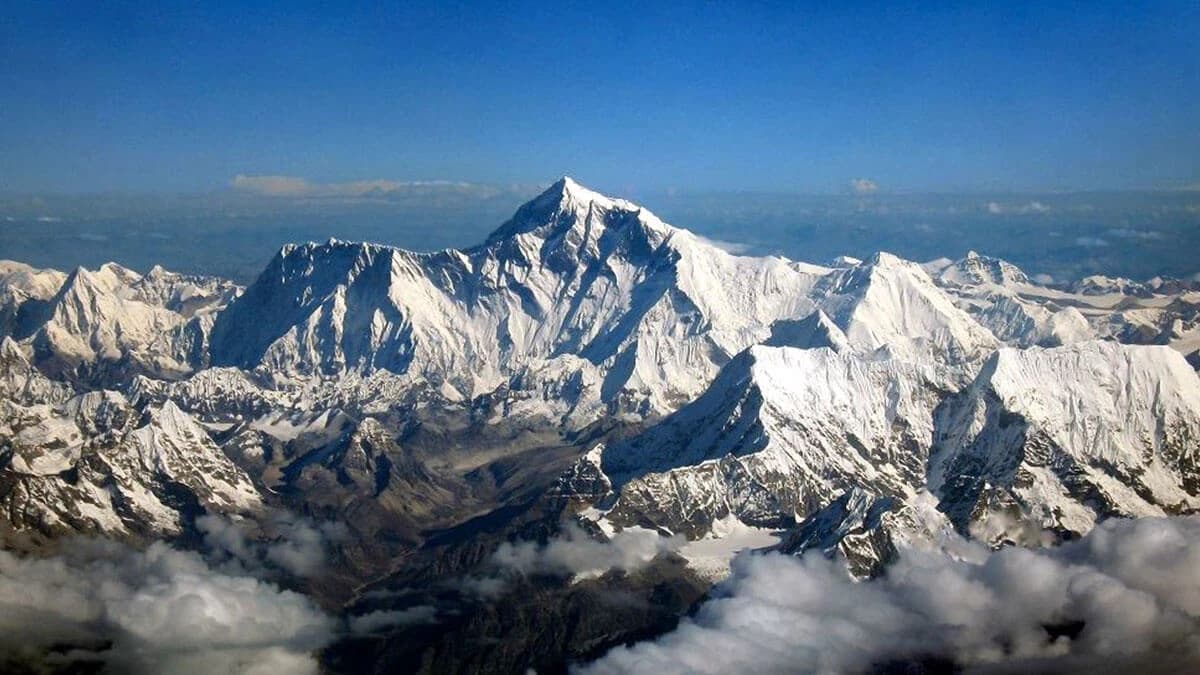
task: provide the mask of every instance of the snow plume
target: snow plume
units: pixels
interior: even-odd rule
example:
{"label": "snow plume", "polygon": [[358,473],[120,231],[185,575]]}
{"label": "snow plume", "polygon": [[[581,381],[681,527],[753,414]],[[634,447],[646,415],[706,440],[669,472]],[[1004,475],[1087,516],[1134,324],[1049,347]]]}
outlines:
{"label": "snow plume", "polygon": [[207,515],[196,519],[197,527],[203,534],[205,544],[213,556],[223,562],[229,563],[251,572],[276,569],[301,577],[310,577],[321,572],[328,562],[333,548],[349,535],[344,524],[329,522],[318,523],[284,512],[278,512],[258,523],[237,522],[220,515]]}
{"label": "snow plume", "polygon": [[505,542],[492,554],[487,575],[466,578],[459,583],[463,590],[485,597],[498,597],[504,593],[508,580],[514,575],[569,575],[575,580],[598,577],[611,570],[635,571],[650,562],[661,553],[676,550],[687,541],[680,537],[664,537],[651,530],[633,527],[614,533],[606,540],[594,538],[576,525],[569,525],[560,536],[542,544],[533,541]]}
{"label": "snow plume", "polygon": [[850,581],[841,565],[818,556],[744,555],[735,560],[733,576],[692,619],[656,641],[615,650],[582,670],[587,673],[862,672],[878,665],[930,660],[987,672],[1088,671],[1100,666],[1134,671],[1147,669],[1196,672],[1200,662],[1200,519],[1190,517],[1106,522],[1082,539],[1053,549],[1006,548],[992,553],[981,548],[966,561],[934,553],[905,552],[883,578],[861,583]]}
{"label": "snow plume", "polygon": [[159,673],[316,673],[317,664],[311,653],[333,639],[337,625],[303,596],[248,576],[236,576],[213,570],[198,554],[176,550],[158,542],[139,552],[108,541],[80,540],[67,543],[64,554],[55,558],[22,558],[0,550],[0,670],[38,663],[50,670],[103,665],[108,672]]}
{"label": "snow plume", "polygon": [[720,249],[732,255],[743,255],[752,250],[753,246],[748,243],[718,239],[713,239],[696,234],[696,238],[709,245]]}

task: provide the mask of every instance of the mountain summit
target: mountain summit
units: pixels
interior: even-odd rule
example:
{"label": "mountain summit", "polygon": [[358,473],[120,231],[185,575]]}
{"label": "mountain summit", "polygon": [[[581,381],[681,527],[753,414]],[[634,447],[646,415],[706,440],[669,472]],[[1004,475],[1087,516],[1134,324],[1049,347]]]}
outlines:
{"label": "mountain summit", "polygon": [[523,368],[568,356],[582,358],[603,373],[603,401],[668,410],[698,393],[720,365],[741,350],[767,337],[774,320],[805,317],[813,308],[807,294],[824,270],[776,258],[735,258],[686,231],[669,226],[641,206],[599,195],[566,177],[523,206],[480,247],[421,254],[383,246],[335,242],[284,247],[256,282],[218,318],[212,332],[212,363],[298,374],[325,374],[382,369],[449,384],[470,397],[494,390]]}

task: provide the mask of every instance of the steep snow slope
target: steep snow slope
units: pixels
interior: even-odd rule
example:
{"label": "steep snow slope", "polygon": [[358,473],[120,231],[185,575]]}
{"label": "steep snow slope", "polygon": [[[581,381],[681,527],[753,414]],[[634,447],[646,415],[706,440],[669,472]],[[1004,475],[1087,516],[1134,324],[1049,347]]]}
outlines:
{"label": "steep snow slope", "polygon": [[45,320],[45,308],[47,301],[55,295],[66,279],[67,275],[56,270],[37,269],[19,262],[0,260],[0,337],[11,337],[18,339],[28,336]]}
{"label": "steep snow slope", "polygon": [[817,290],[821,307],[843,331],[851,345],[863,352],[877,352],[908,360],[934,360],[955,363],[968,362],[982,358],[998,345],[995,338],[954,304],[950,298],[936,286],[921,266],[886,253],[878,253],[866,262],[831,274],[822,280]]}
{"label": "steep snow slope", "polygon": [[21,405],[10,400],[0,400],[0,504],[0,529],[17,532],[10,545],[33,545],[48,538],[79,533],[157,537],[180,533],[186,521],[202,509],[224,513],[252,512],[261,507],[261,498],[246,473],[234,465],[196,422],[171,402],[138,410],[117,392],[95,391],[75,396],[59,406],[45,404]]}
{"label": "steep snow slope", "polygon": [[5,262],[0,264],[0,337],[9,336],[33,348],[33,361],[44,371],[90,385],[116,384],[135,374],[145,373],[160,377],[179,377],[206,363],[207,337],[213,314],[235,295],[239,287],[229,282],[211,278],[175,274],[156,267],[145,277],[111,262],[94,271],[79,268],[69,275]]}
{"label": "steep snow slope", "polygon": [[247,291],[219,316],[213,330],[213,363],[296,375],[382,369],[421,376],[439,386],[444,380],[468,398],[490,392],[531,361],[571,355],[586,359],[605,373],[601,396],[610,403],[628,396],[634,406],[646,401],[653,409],[668,410],[698,393],[729,356],[768,335],[770,323],[780,318],[799,318],[813,310],[806,293],[826,270],[774,258],[740,258],[729,254],[631,204],[599,195],[565,178],[522,208],[479,248],[420,254],[382,246],[336,242],[285,248]]}
{"label": "steep snow slope", "polygon": [[[619,495],[607,517],[619,524],[649,524],[696,536],[730,513],[752,525],[780,525],[821,507],[848,486],[866,486],[882,494],[904,495],[923,482],[926,454],[932,435],[931,412],[940,400],[943,374],[934,368],[892,361],[870,360],[825,349],[806,350],[755,346],[729,363],[703,396],[632,440],[602,449],[598,466]],[[575,473],[588,476],[582,466]]]}
{"label": "steep snow slope", "polygon": [[63,402],[75,392],[69,385],[49,379],[31,364],[24,349],[10,337],[0,338],[0,398],[24,405],[39,403],[59,404]]}
{"label": "steep snow slope", "polygon": [[1083,534],[1101,517],[1190,512],[1200,507],[1200,469],[1200,380],[1180,354],[1166,347],[1130,346],[1107,342],[1091,342],[1051,349],[999,349],[967,389],[948,400],[936,415],[937,435],[929,475],[930,488],[942,498],[943,507],[958,527],[990,539],[1013,536],[1010,530],[1034,527]]}
{"label": "steep snow slope", "polygon": [[293,377],[384,369],[421,378],[470,398],[494,391],[528,364],[575,356],[595,366],[602,379],[599,398],[612,407],[666,413],[699,394],[724,362],[747,347],[772,337],[774,345],[799,339],[800,322],[820,309],[827,318],[818,338],[866,353],[879,352],[958,363],[984,358],[997,341],[951,302],[920,267],[886,254],[835,271],[780,259],[736,257],[626,201],[607,198],[564,178],[520,210],[476,249],[420,254],[382,246],[336,242],[284,248],[252,287],[219,316],[213,329],[212,362]]}
{"label": "steep snow slope", "polygon": [[[754,347],[730,362],[700,398],[629,441],[596,448],[563,477],[554,492],[600,505],[611,524],[653,526],[698,537],[730,513],[750,525],[780,526],[806,517],[804,544],[849,554],[840,543],[846,532],[859,532],[871,546],[854,554],[863,571],[871,569],[897,537],[924,542],[943,527],[933,518],[908,516],[929,510],[913,501],[931,493],[955,528],[991,542],[1040,540],[1042,530],[1083,534],[1103,517],[1189,512],[1200,508],[1200,380],[1180,354],[1168,348],[1087,342],[1055,349],[999,349],[970,383],[955,379],[968,373],[963,368],[922,366],[818,349]],[[863,491],[840,511],[817,515],[846,490]],[[901,533],[904,523],[916,523],[919,531]]]}

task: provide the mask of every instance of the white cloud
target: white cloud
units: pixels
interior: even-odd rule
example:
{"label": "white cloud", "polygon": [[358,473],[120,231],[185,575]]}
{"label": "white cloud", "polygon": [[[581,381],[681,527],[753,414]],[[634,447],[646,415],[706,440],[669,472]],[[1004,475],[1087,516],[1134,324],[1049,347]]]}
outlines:
{"label": "white cloud", "polygon": [[[818,556],[744,555],[735,560],[733,576],[697,614],[658,640],[615,650],[580,671],[588,673],[863,672],[880,663],[927,657],[945,658],[960,666],[1008,665],[1008,670],[1081,671],[1101,665],[1131,672],[1169,663],[1183,672],[1200,666],[1200,519],[1189,517],[1105,522],[1081,540],[1043,551],[1011,547],[992,553],[977,546],[969,561],[934,553],[905,552],[881,579],[861,583],[850,580],[842,565]],[[1076,634],[1050,633],[1046,627],[1077,628]]]}
{"label": "white cloud", "polygon": [[988,213],[994,215],[1010,214],[1021,215],[1040,214],[1047,213],[1052,210],[1049,206],[1039,201],[1033,201],[1023,204],[1003,204],[993,201],[989,201],[985,206]]}
{"label": "white cloud", "polygon": [[318,183],[301,177],[277,175],[252,175],[238,174],[230,183],[236,191],[270,197],[337,197],[349,198],[391,194],[403,191],[440,190],[457,190],[468,189],[480,191],[484,195],[495,193],[495,189],[458,182],[446,181],[397,181],[385,179],[377,179],[337,183]]}
{"label": "white cloud", "polygon": [[1074,241],[1076,245],[1089,248],[1100,248],[1109,246],[1109,242],[1099,237],[1082,236],[1076,238]]}
{"label": "white cloud", "polygon": [[352,633],[359,634],[368,634],[387,628],[434,623],[436,622],[436,608],[426,605],[421,605],[399,610],[384,610],[372,612],[362,615],[349,618],[349,628]]}
{"label": "white cloud", "polygon": [[280,569],[296,576],[311,577],[323,571],[329,559],[333,547],[346,538],[348,532],[344,524],[325,521],[319,523],[284,512],[276,512],[259,523],[235,522],[220,515],[207,515],[197,518],[196,523],[211,554],[221,559],[238,563],[243,569],[255,572],[272,568]]}
{"label": "white cloud", "polygon": [[[210,568],[198,554],[174,550],[160,541],[141,553],[111,542],[82,540],[69,542],[60,558],[22,558],[0,550],[0,649],[7,657],[27,659],[34,663],[56,660],[62,665],[75,660],[100,661],[112,672],[159,673],[263,672],[282,673],[317,672],[317,664],[310,654],[333,639],[336,623],[317,609],[306,597],[251,577],[226,574]],[[63,644],[78,648],[70,653],[61,651]]]}
{"label": "white cloud", "polygon": [[315,186],[305,179],[296,177],[267,175],[261,176],[252,176],[239,174],[232,180],[232,185],[236,190],[270,196],[305,196],[310,194],[315,190]]}
{"label": "white cloud", "polygon": [[856,178],[851,181],[851,186],[854,192],[859,195],[870,195],[877,192],[879,188],[876,182],[867,178]]}
{"label": "white cloud", "polygon": [[1109,235],[1120,238],[1148,240],[1157,240],[1162,238],[1162,233],[1155,230],[1139,230],[1128,228],[1112,228],[1105,233]]}
{"label": "white cloud", "polygon": [[560,536],[542,545],[534,542],[503,543],[490,559],[494,565],[523,574],[546,573],[569,573],[579,577],[597,576],[611,569],[634,570],[648,563],[660,553],[677,548],[685,541],[676,537],[668,538],[648,529],[633,527],[615,533],[606,541],[593,538],[578,527],[570,526]]}
{"label": "white cloud", "polygon": [[1045,273],[1040,273],[1032,276],[1032,280],[1037,283],[1043,285],[1052,285],[1055,281],[1053,276],[1049,274]]}
{"label": "white cloud", "polygon": [[678,549],[687,541],[680,537],[664,537],[651,530],[633,527],[612,534],[607,540],[594,538],[575,525],[570,525],[557,537],[543,544],[531,541],[507,542],[501,544],[489,559],[490,570],[485,575],[468,577],[458,580],[457,584],[463,591],[487,598],[502,596],[512,575],[558,574],[579,578],[590,578],[600,576],[611,570],[633,571],[642,567],[662,553]]}

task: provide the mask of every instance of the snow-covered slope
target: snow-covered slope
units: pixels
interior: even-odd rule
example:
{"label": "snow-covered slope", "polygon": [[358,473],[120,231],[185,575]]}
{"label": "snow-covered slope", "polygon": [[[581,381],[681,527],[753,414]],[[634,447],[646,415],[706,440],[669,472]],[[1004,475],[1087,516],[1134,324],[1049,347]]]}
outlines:
{"label": "snow-covered slope", "polygon": [[729,513],[753,525],[781,525],[822,506],[848,486],[865,486],[881,494],[907,494],[911,486],[921,484],[932,433],[931,412],[939,402],[941,373],[936,368],[836,353],[826,348],[809,350],[755,346],[730,363],[703,396],[632,440],[602,449],[598,464],[618,494],[607,518],[619,524],[649,524],[695,536]]}
{"label": "snow-covered slope", "polygon": [[1200,379],[1180,354],[1166,347],[1120,345],[1112,342],[1090,342],[1052,349],[1000,349],[986,364],[973,383],[938,410],[934,457],[929,470],[929,487],[942,498],[943,508],[959,527],[990,539],[1009,536],[1012,528],[1048,529],[1079,534],[1088,531],[1100,517],[1190,512],[1200,507]]}
{"label": "snow-covered slope", "polygon": [[5,459],[0,471],[0,529],[17,531],[21,545],[33,545],[48,538],[81,533],[157,537],[180,533],[188,520],[202,510],[225,513],[253,512],[261,507],[261,497],[248,476],[230,460],[195,421],[171,402],[138,410],[117,392],[93,391],[75,396],[58,406],[47,404],[21,405],[10,400],[0,400],[0,455]]}
{"label": "snow-covered slope", "polygon": [[80,267],[69,275],[50,270],[36,270],[14,263],[0,262],[0,337],[11,337],[32,348],[34,362],[44,371],[90,385],[116,384],[141,372],[160,377],[181,377],[207,361],[207,334],[215,312],[224,306],[238,291],[236,284],[214,278],[179,275],[156,267],[144,276],[111,262],[91,271]]}
{"label": "snow-covered slope", "polygon": [[24,405],[39,403],[59,404],[63,402],[75,392],[68,384],[52,380],[44,375],[31,364],[25,350],[12,338],[6,336],[0,339],[0,398]]}
{"label": "snow-covered slope", "polygon": [[788,549],[815,548],[850,557],[868,574],[900,542],[930,541],[951,526],[993,541],[1021,538],[1028,527],[1082,532],[1104,516],[1185,511],[1196,509],[1196,375],[1173,351],[1091,343],[1096,338],[1169,345],[1186,354],[1200,349],[1200,294],[1187,284],[1161,280],[1141,285],[1094,280],[1084,289],[1042,285],[1006,261],[979,255],[918,265],[885,253],[818,266],[774,257],[737,257],[627,201],[605,197],[564,178],[521,208],[478,247],[427,253],[342,241],[285,246],[245,292],[228,282],[152,269],[143,276],[115,264],[64,274],[0,262],[0,525],[30,539],[90,531],[152,536],[185,532],[195,512],[255,512],[261,485],[272,502],[363,523],[361,537],[416,544],[424,532],[542,493],[556,503],[585,502],[606,527],[652,526],[711,541],[740,519],[742,528],[799,527]]}
{"label": "snow-covered slope", "polygon": [[996,338],[954,304],[950,297],[939,289],[921,266],[886,253],[878,253],[866,262],[833,273],[822,279],[817,290],[821,307],[844,332],[850,344],[858,351],[877,352],[908,360],[930,360],[959,363],[981,359],[998,345]]}
{"label": "snow-covered slope", "polygon": [[[1179,353],[1167,348],[1088,342],[1052,349],[999,349],[969,384],[954,378],[967,374],[963,368],[923,366],[819,349],[755,347],[731,361],[702,397],[629,441],[595,448],[564,477],[555,491],[602,506],[604,519],[617,526],[652,526],[698,538],[730,514],[750,525],[781,527],[811,515],[794,547],[813,546],[846,554],[845,533],[858,532],[882,556],[896,537],[922,542],[951,522],[961,531],[992,542],[1037,540],[1041,531],[1084,534],[1102,517],[1192,512],[1200,508],[1200,379]],[[863,492],[840,510],[826,510],[847,490]],[[933,497],[946,518],[908,517],[926,511]],[[864,550],[854,554],[865,571],[881,561]],[[920,531],[901,533],[905,523],[915,523]]]}
{"label": "snow-covered slope", "polygon": [[446,381],[468,398],[490,392],[531,361],[572,354],[597,365],[605,375],[601,395],[609,403],[625,397],[659,410],[670,409],[699,392],[724,360],[767,335],[773,320],[805,316],[813,306],[806,293],[826,270],[774,258],[742,258],[730,255],[683,230],[673,228],[633,203],[606,198],[564,178],[520,210],[476,249],[420,254],[383,246],[332,242],[284,248],[247,292],[220,315],[213,331],[213,362],[294,374],[380,369],[420,375],[436,384]]}

